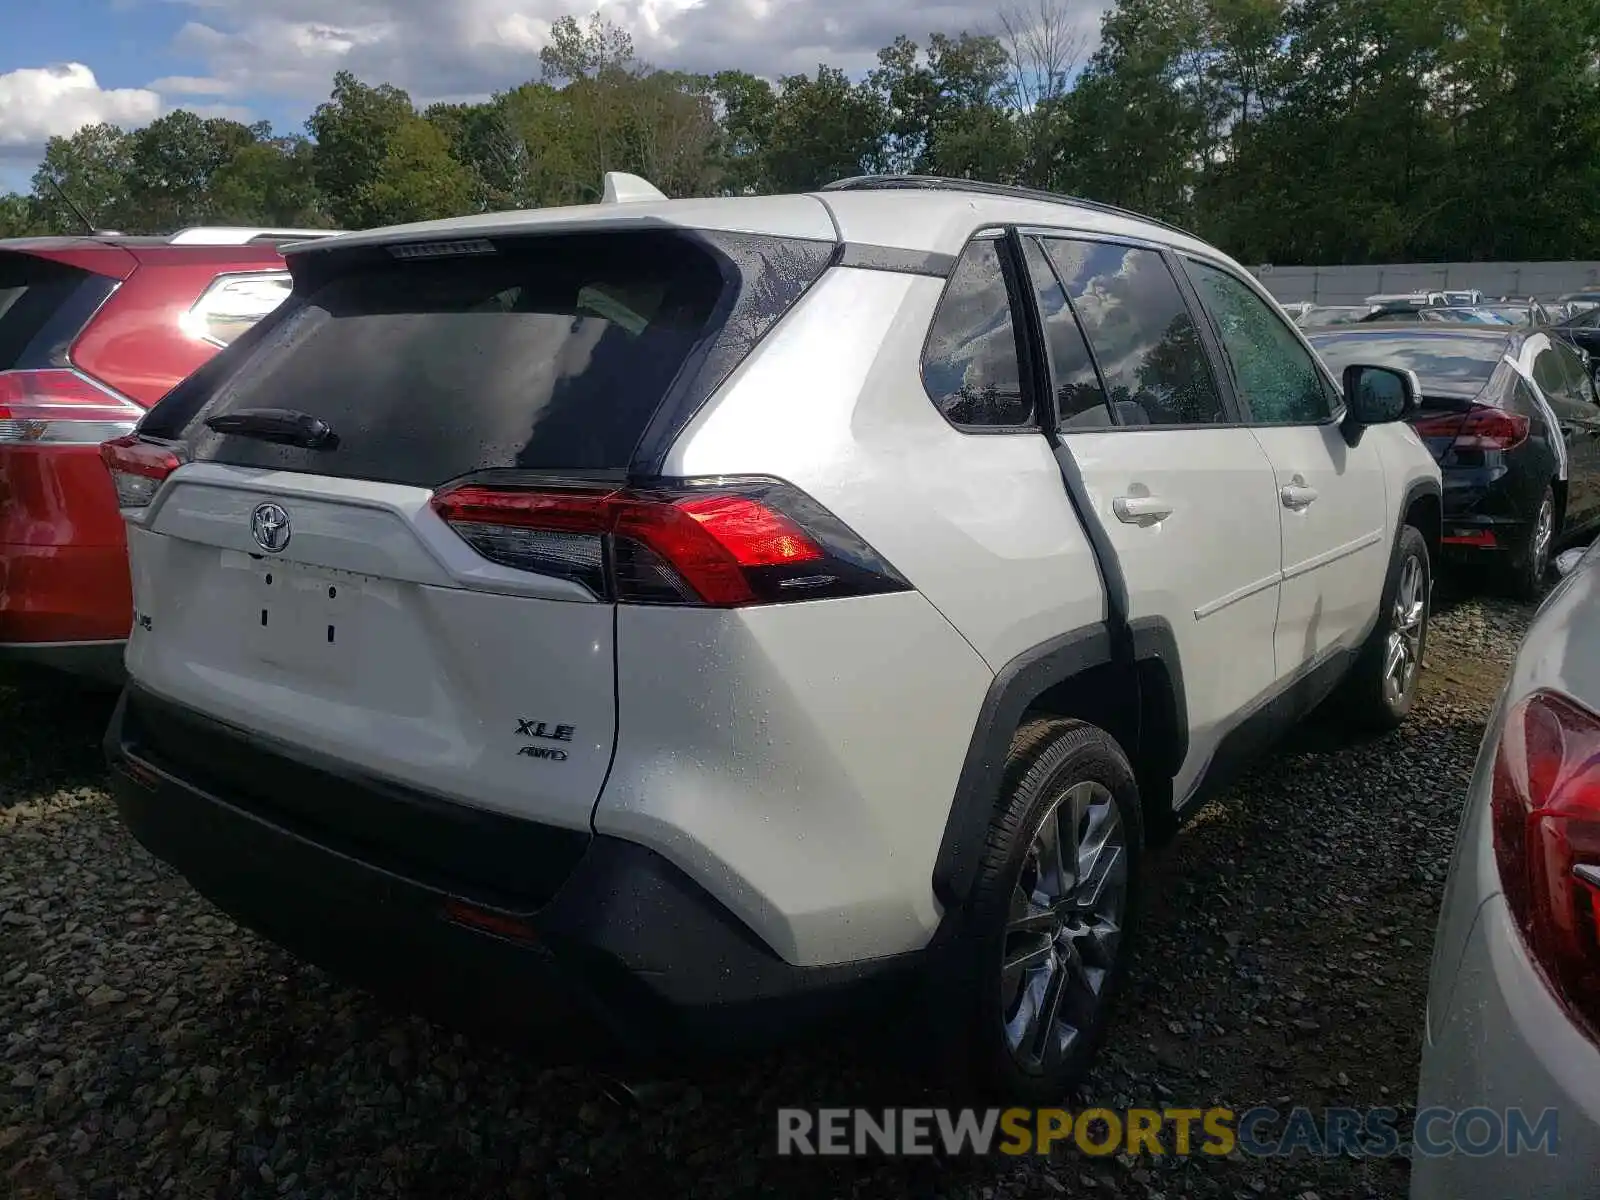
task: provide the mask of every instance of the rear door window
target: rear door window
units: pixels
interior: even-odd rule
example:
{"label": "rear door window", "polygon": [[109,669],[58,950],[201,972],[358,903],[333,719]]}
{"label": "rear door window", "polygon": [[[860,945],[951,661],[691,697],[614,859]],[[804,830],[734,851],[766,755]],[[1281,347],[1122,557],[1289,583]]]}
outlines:
{"label": "rear door window", "polygon": [[1221,423],[1228,419],[1194,319],[1163,256],[1155,250],[1118,244],[1050,237],[1042,240],[1080,320],[1121,423],[1175,426]]}
{"label": "rear door window", "polygon": [[946,419],[956,425],[978,427],[1028,427],[1032,421],[1032,406],[1023,388],[1015,315],[1002,265],[1000,242],[991,236],[972,240],[958,261],[933,317],[923,359],[923,380],[929,396]]}
{"label": "rear door window", "polygon": [[1573,394],[1571,382],[1561,360],[1558,349],[1553,343],[1536,353],[1532,366],[1533,379],[1547,398],[1555,400],[1574,400],[1578,397]]}
{"label": "rear door window", "polygon": [[1579,355],[1567,344],[1553,341],[1552,348],[1558,357],[1568,382],[1567,389],[1570,396],[1576,400],[1587,402],[1591,401],[1591,391],[1592,383]]}
{"label": "rear door window", "polygon": [[1051,367],[1059,424],[1063,431],[1102,428],[1113,425],[1104,390],[1080,325],[1062,288],[1037,241],[1030,237],[1024,244],[1030,279],[1036,295]]}
{"label": "rear door window", "polygon": [[[169,394],[145,422],[146,434],[170,437],[181,426],[195,459],[433,487],[469,472],[497,468],[567,472],[626,471],[642,436],[675,381],[709,365],[725,377],[738,360],[725,352],[734,343],[741,357],[826,266],[828,245],[796,244],[788,254],[740,245],[738,255],[716,253],[697,235],[645,231],[536,237],[495,244],[492,252],[398,259],[385,250],[344,252],[365,255],[358,266],[306,262],[293,297],[214,360],[215,368]],[[208,417],[249,408],[287,408],[309,413],[330,425],[337,440],[333,447],[311,450],[208,430]]]}

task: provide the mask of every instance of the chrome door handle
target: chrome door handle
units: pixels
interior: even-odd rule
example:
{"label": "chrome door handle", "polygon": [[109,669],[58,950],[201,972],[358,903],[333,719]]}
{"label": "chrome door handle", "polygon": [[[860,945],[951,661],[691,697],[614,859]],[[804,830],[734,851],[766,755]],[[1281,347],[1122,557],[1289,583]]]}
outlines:
{"label": "chrome door handle", "polygon": [[1115,515],[1121,522],[1141,526],[1148,526],[1159,522],[1172,514],[1174,506],[1157,497],[1146,495],[1142,496],[1119,496],[1114,498],[1112,506]]}
{"label": "chrome door handle", "polygon": [[1281,501],[1284,507],[1297,511],[1303,510],[1317,499],[1318,493],[1315,488],[1301,484],[1289,484],[1281,488],[1280,495]]}

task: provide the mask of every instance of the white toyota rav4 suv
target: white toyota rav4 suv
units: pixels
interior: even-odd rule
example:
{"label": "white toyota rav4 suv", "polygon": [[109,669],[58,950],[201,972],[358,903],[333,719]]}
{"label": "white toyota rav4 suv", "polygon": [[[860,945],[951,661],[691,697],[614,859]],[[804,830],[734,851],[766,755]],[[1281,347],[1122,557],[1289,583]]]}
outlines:
{"label": "white toyota rav4 suv", "polygon": [[1247,271],[1186,233],[1103,205],[972,183],[893,177],[850,179],[808,195],[671,200],[628,176],[609,178],[606,203],[379,229],[288,247],[293,297],[150,411],[137,432],[105,447],[127,520],[136,610],[125,691],[106,737],[120,809],[136,836],[230,914],[305,958],[448,1017],[496,1029],[595,1030],[628,1052],[758,1045],[869,1001],[914,1003],[959,1078],[1020,1098],[1057,1097],[1087,1063],[1128,956],[1145,853],[1252,750],[1342,686],[1347,711],[1371,725],[1398,724],[1415,697],[1441,512],[1438,468],[1402,419],[1417,400],[1408,374],[1352,366],[1340,386]]}

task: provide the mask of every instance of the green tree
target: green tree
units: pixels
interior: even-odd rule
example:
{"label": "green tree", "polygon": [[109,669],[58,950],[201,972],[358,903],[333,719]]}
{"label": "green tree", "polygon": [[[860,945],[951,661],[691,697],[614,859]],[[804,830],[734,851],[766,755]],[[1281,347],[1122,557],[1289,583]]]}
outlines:
{"label": "green tree", "polygon": [[813,78],[801,74],[781,80],[766,157],[766,183],[777,191],[801,191],[815,188],[834,179],[879,170],[885,154],[888,114],[885,99],[869,84],[852,83],[842,70],[822,65]]}
{"label": "green tree", "polygon": [[448,141],[437,127],[415,115],[388,134],[385,156],[375,175],[358,196],[357,205],[371,225],[383,225],[460,215],[474,210],[474,179],[470,170],[451,155]]}
{"label": "green tree", "polygon": [[1006,181],[1015,176],[1021,164],[1022,145],[1015,113],[1006,108],[1011,82],[1010,57],[998,38],[962,33],[954,38],[938,33],[931,35],[926,53],[904,35],[879,53],[879,67],[870,75],[870,83],[884,96],[885,136],[883,140],[883,161],[891,170]]}
{"label": "green tree", "polygon": [[0,238],[11,238],[43,235],[52,232],[50,220],[42,204],[34,197],[13,192],[0,194]]}
{"label": "green tree", "polygon": [[210,185],[210,218],[219,222],[297,227],[319,227],[329,225],[314,179],[312,144],[302,136],[276,138],[268,136],[241,148],[212,175]]}
{"label": "green tree", "polygon": [[[131,139],[123,130],[105,123],[86,126],[68,137],[52,137],[47,143],[43,159],[32,178],[32,192],[54,228],[81,231],[80,223],[58,196],[57,187],[98,227],[118,227],[128,222],[130,214],[128,183],[131,169]],[[127,232],[146,232],[132,227]]]}
{"label": "green tree", "polygon": [[167,231],[215,219],[212,191],[213,176],[239,153],[256,144],[256,131],[234,120],[203,119],[188,110],[177,110],[132,133],[127,140],[127,185],[130,222],[147,231]]}
{"label": "green tree", "polygon": [[[406,91],[388,85],[368,86],[348,71],[337,72],[330,100],[319,105],[307,121],[307,131],[315,141],[312,156],[313,179],[337,227],[364,228],[380,223],[380,213],[370,205],[380,182],[385,195],[413,191],[407,182],[380,179],[389,161],[391,139],[419,118]],[[405,158],[421,146],[423,136],[413,131],[409,136],[410,148]]]}
{"label": "green tree", "polygon": [[770,83],[745,71],[724,69],[710,79],[710,93],[719,114],[720,142],[717,151],[720,188],[730,194],[745,194],[764,190],[767,186],[766,155],[772,139],[778,99]]}
{"label": "green tree", "polygon": [[503,95],[487,102],[468,104],[433,104],[423,114],[447,139],[452,156],[471,171],[475,207],[484,211],[519,207],[535,201],[529,192],[527,147],[512,125],[505,100]]}

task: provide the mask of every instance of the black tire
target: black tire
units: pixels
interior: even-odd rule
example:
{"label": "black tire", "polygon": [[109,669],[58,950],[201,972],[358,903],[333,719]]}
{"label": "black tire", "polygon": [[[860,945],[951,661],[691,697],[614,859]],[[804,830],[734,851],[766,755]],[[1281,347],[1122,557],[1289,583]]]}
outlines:
{"label": "black tire", "polygon": [[[1077,720],[1042,719],[1020,728],[1008,755],[998,809],[989,827],[965,927],[945,977],[939,1036],[946,1075],[964,1095],[1034,1104],[1062,1101],[1092,1060],[1126,970],[1138,917],[1144,826],[1135,775],[1121,747],[1104,730]],[[1034,900],[1049,895],[1063,879],[1041,867],[1040,829],[1063,805],[1083,809],[1073,825],[1084,848],[1072,869],[1076,877],[1092,844],[1102,846],[1091,872],[1102,888],[1076,879],[1052,908],[1026,910],[1046,928],[1016,931],[1013,899],[1027,889]],[[1047,1003],[1057,995],[1065,1025],[1049,1024],[1056,1037],[1014,1037],[1015,1032]],[[1119,915],[1109,923],[1084,904],[1090,892]],[[1049,961],[1005,971],[1006,954],[1017,960],[1025,954],[1044,955]],[[1117,840],[1122,844],[1115,859],[1106,856]],[[1026,1062],[1043,1046],[1037,1062]]]}
{"label": "black tire", "polygon": [[[1417,528],[1407,525],[1401,528],[1383,590],[1378,620],[1342,687],[1340,709],[1348,724],[1363,731],[1383,732],[1400,726],[1415,704],[1425,652],[1432,597],[1432,568],[1426,540]],[[1391,686],[1391,636],[1399,633],[1410,667],[1404,686]],[[1420,585],[1420,614],[1415,616],[1414,635],[1408,636],[1415,610],[1413,579]],[[1403,608],[1399,602],[1403,582],[1411,599]]]}
{"label": "black tire", "polygon": [[1524,601],[1533,601],[1542,594],[1549,569],[1551,554],[1557,536],[1556,513],[1553,490],[1548,484],[1543,493],[1526,537],[1518,548],[1509,567],[1506,580],[1507,588],[1512,597]]}

